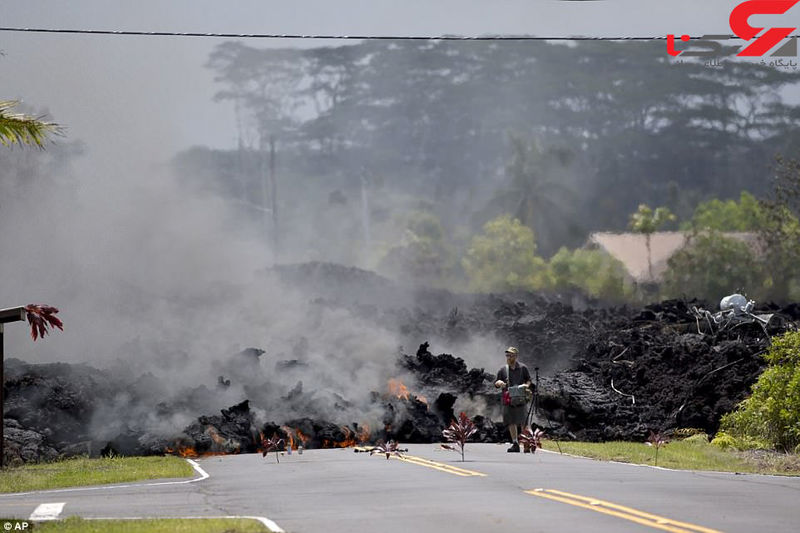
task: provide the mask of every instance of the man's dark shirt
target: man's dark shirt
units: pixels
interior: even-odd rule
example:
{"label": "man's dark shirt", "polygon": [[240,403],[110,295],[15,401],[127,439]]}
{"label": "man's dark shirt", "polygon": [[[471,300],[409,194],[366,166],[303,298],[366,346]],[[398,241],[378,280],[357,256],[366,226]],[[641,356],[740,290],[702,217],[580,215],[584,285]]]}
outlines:
{"label": "man's dark shirt", "polygon": [[506,374],[506,369],[507,365],[504,366],[498,371],[496,379],[504,381],[509,386],[514,386],[529,382],[531,379],[527,366],[517,361],[516,368],[509,368],[510,372],[510,380]]}

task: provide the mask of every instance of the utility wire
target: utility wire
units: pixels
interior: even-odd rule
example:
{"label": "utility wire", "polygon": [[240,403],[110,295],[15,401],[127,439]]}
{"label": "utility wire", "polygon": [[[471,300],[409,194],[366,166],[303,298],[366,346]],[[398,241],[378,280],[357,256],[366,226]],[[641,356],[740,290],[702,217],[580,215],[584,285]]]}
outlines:
{"label": "utility wire", "polygon": [[[66,29],[0,27],[0,32],[15,32],[102,35],[190,37],[252,38],[257,39],[299,39],[322,40],[416,40],[465,41],[641,41],[666,40],[667,36],[619,36],[615,37],[563,36],[497,35],[471,36],[449,35],[432,36],[414,35],[353,35],[323,34],[287,34],[187,32],[111,30]],[[714,40],[731,39],[739,39],[733,35],[715,35]],[[699,39],[703,37],[692,36],[691,39]]]}

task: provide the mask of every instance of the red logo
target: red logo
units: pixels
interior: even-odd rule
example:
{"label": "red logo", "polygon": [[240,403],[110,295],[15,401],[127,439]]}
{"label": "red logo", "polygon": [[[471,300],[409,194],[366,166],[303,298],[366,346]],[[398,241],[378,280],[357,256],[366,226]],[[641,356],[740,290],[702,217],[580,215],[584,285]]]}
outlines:
{"label": "red logo", "polygon": [[[737,56],[755,57],[763,56],[791,34],[798,27],[779,27],[767,29],[750,25],[749,18],[754,15],[783,15],[799,2],[800,0],[747,0],[736,6],[731,12],[729,19],[729,23],[732,30],[737,36],[746,41],[755,40],[738,52]],[[670,56],[677,56],[683,54],[687,56],[713,56],[719,53],[721,46],[713,39],[722,39],[728,36],[703,36],[703,40],[695,41],[698,46],[707,48],[702,51],[696,51],[676,50],[675,45],[675,35],[670,33],[667,37],[667,51]],[[788,43],[771,55],[785,56],[796,55],[796,44]],[[680,40],[686,42],[690,41],[690,35],[681,35]]]}
{"label": "red logo", "polygon": [[[749,16],[757,14],[769,14],[782,15],[794,6],[799,0],[749,0],[740,4],[733,9],[729,19],[730,27],[736,35],[745,40],[749,41],[758,35],[764,28],[753,27],[748,23]],[[751,44],[737,54],[739,56],[762,56],[789,35],[797,27],[782,27],[780,28],[771,28],[761,35]]]}

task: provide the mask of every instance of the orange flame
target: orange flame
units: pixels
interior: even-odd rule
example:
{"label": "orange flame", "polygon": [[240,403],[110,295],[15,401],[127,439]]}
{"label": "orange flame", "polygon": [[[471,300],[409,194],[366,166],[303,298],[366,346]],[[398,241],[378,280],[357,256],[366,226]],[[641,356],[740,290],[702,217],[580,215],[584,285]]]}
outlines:
{"label": "orange flame", "polygon": [[267,439],[265,439],[263,431],[259,431],[259,441],[258,441],[261,445],[257,446],[256,451],[258,453],[263,453],[264,449],[263,445]]}
{"label": "orange flame", "polygon": [[304,446],[308,442],[309,438],[305,435],[298,429],[295,429],[295,431],[299,440],[301,441]]}
{"label": "orange flame", "polygon": [[336,441],[329,439],[323,439],[322,444],[322,448],[343,448],[356,446],[358,444],[357,435],[352,429],[346,426],[341,426],[340,428],[344,434],[344,438],[342,440]]}
{"label": "orange flame", "polygon": [[394,378],[390,378],[387,385],[388,391],[391,394],[399,398],[405,399],[409,399],[409,392],[407,387],[398,379]]}
{"label": "orange flame", "polygon": [[178,455],[183,458],[195,458],[199,456],[199,455],[193,447],[180,445],[176,448],[166,447],[165,449],[166,453]]}
{"label": "orange flame", "polygon": [[[183,458],[195,458],[203,456],[228,455],[228,452],[220,451],[207,451],[200,453],[192,446],[187,446],[181,445],[176,448],[168,447],[165,448],[165,453],[179,456]],[[238,448],[230,453],[237,454],[241,451]]]}
{"label": "orange flame", "polygon": [[286,433],[287,437],[285,443],[287,450],[290,448],[293,450],[296,449],[294,444],[294,440],[293,435],[295,431],[294,429],[287,426],[280,426],[282,430]]}

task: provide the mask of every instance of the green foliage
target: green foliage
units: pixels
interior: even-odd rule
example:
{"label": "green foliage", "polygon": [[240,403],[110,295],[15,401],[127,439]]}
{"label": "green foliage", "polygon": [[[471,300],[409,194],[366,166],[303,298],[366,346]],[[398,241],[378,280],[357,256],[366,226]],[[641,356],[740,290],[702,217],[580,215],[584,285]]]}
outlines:
{"label": "green foliage", "polygon": [[686,439],[698,435],[702,435],[706,437],[706,441],[708,440],[704,430],[697,428],[678,428],[672,432],[672,437],[677,440]]}
{"label": "green foliage", "polygon": [[761,282],[757,260],[753,252],[746,243],[722,236],[719,232],[711,232],[694,235],[691,243],[677,252],[668,260],[668,268],[664,275],[662,290],[665,297],[679,297],[689,295],[714,301],[734,292],[753,294],[757,291]]}
{"label": "green foliage", "polygon": [[378,270],[403,281],[426,284],[432,286],[446,286],[450,280],[456,265],[454,253],[445,241],[445,232],[438,217],[429,211],[414,211],[407,217],[406,228],[399,244],[391,248],[379,263]]}
{"label": "green foliage", "polygon": [[438,217],[432,213],[424,212],[416,212],[410,218],[408,225],[409,232],[417,239],[425,239],[436,242],[442,241],[444,237],[444,232],[440,221]]}
{"label": "green foliage", "polygon": [[550,282],[555,290],[580,289],[592,296],[606,300],[621,301],[631,296],[633,291],[632,287],[625,283],[624,268],[622,264],[608,254],[597,250],[589,250],[581,249],[571,250],[563,247],[549,260]]}
{"label": "green foliage", "polygon": [[700,432],[702,433],[697,433],[687,437],[683,439],[683,442],[690,443],[705,444],[709,444],[709,439],[707,434]]}
{"label": "green foliage", "polygon": [[531,290],[544,287],[548,284],[546,262],[535,255],[536,245],[533,231],[522,224],[519,220],[508,215],[503,215],[485,223],[483,235],[474,236],[466,255],[462,260],[463,267],[468,277],[470,289],[478,292],[505,291],[520,289]]}
{"label": "green foliage", "polygon": [[[800,474],[800,462],[786,458],[785,454],[775,454],[775,460],[767,462],[753,461],[746,455],[724,450],[707,442],[685,440],[671,442],[659,451],[659,465],[667,468],[737,472],[748,472],[768,474]],[[563,441],[559,444],[565,453],[598,459],[641,464],[654,464],[654,450],[643,443],[614,441],[599,443]],[[556,451],[556,443],[551,441],[543,441],[544,449]]]}
{"label": "green foliage", "polygon": [[765,246],[764,263],[766,298],[781,301],[800,299],[800,162],[794,159],[788,160],[778,157],[775,172],[771,197],[761,203],[765,216],[765,223],[759,234]]}
{"label": "green foliage", "polygon": [[724,450],[733,449],[737,449],[737,440],[733,436],[721,431],[712,439],[711,444],[720,448]]}
{"label": "green foliage", "polygon": [[721,429],[736,439],[758,441],[763,441],[773,447],[789,451],[800,445],[800,332],[790,332],[778,337],[773,338],[770,348],[764,356],[769,365],[753,387],[752,395],[741,403],[736,410],[723,416],[721,423]]}
{"label": "green foliage", "polygon": [[535,254],[537,247],[533,231],[518,220],[507,214],[486,223],[483,234],[473,237],[462,264],[469,280],[469,289],[476,291],[540,290],[544,289],[565,290],[580,290],[591,296],[612,301],[622,301],[632,296],[633,287],[625,283],[624,268],[619,261],[600,251],[579,249],[571,250],[563,247],[547,262]]}
{"label": "green foliage", "polygon": [[42,147],[49,134],[59,134],[61,130],[57,124],[46,122],[38,118],[10,112],[19,102],[6,100],[0,100],[0,145],[27,144]]}
{"label": "green foliage", "polygon": [[667,207],[658,207],[654,210],[645,204],[640,204],[636,212],[630,216],[629,226],[632,231],[648,235],[653,233],[669,222],[676,220],[676,218]]}
{"label": "green foliage", "polygon": [[[292,194],[302,197],[303,214],[320,209],[320,203],[310,204],[306,192],[315,187],[339,188],[350,198],[357,198],[361,172],[387,173],[387,189],[408,195],[429,194],[452,235],[455,225],[466,225],[493,197],[497,206],[479,217],[481,223],[505,211],[535,230],[539,254],[550,257],[561,245],[574,246],[585,240],[586,229],[621,229],[627,223],[628,209],[641,201],[666,204],[675,210],[697,203],[692,199],[726,195],[762,182],[769,153],[796,145],[800,106],[780,103],[781,87],[797,83],[800,72],[785,72],[756,63],[737,64],[735,79],[692,62],[667,68],[652,59],[664,51],[660,43],[579,42],[569,48],[542,42],[465,43],[446,41],[367,41],[357,44],[303,49],[264,49],[239,43],[220,43],[207,61],[219,86],[217,97],[236,106],[241,153],[218,153],[221,164],[205,166],[225,169],[213,176],[227,196],[247,198],[235,189],[260,191],[264,168],[237,163],[243,152],[259,153],[259,142],[273,135],[277,141],[281,194],[285,202],[282,218],[292,208]],[[335,249],[364,245],[359,239],[330,239],[325,232],[306,237],[303,224],[283,219],[286,240],[315,251],[327,241],[337,261],[353,261],[359,254]],[[512,140],[509,152],[508,131],[542,135],[545,145]],[[491,178],[492,169],[506,167],[506,180],[501,185]],[[372,216],[381,216],[371,202]],[[190,171],[186,178],[198,181]]]}
{"label": "green foliage", "polygon": [[691,220],[682,224],[680,229],[689,230],[707,230],[730,231],[756,231],[765,225],[765,216],[762,206],[754,196],[746,191],[742,191],[738,202],[732,199],[725,201],[715,199],[699,204],[696,208]]}
{"label": "green foliage", "polygon": [[86,456],[43,463],[22,465],[0,471],[0,492],[14,492],[36,490],[47,490],[56,488],[129,482],[147,479],[189,477],[193,474],[193,469],[185,460],[175,457],[117,457],[91,459]]}
{"label": "green foliage", "polygon": [[737,437],[730,434],[724,431],[719,431],[712,441],[711,444],[723,450],[737,450],[741,451],[759,449],[769,449],[773,447],[770,443],[764,440],[745,435]]}
{"label": "green foliage", "polygon": [[86,519],[74,516],[61,520],[46,522],[37,522],[35,528],[28,528],[39,533],[220,533],[265,533],[271,530],[254,518],[192,518],[178,519],[174,518],[160,519]]}

